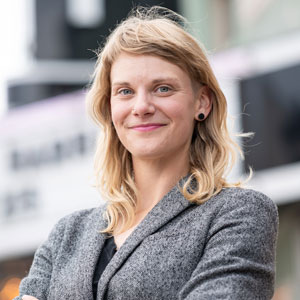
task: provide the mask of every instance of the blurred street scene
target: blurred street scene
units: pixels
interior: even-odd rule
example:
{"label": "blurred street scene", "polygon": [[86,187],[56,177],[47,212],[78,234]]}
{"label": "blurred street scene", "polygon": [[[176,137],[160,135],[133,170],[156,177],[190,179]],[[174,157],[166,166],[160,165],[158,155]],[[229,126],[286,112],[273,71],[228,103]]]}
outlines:
{"label": "blurred street scene", "polygon": [[275,294],[273,300],[300,300],[300,0],[165,0],[161,1],[105,0],[12,0],[0,2],[1,53],[0,58],[0,300],[11,300],[18,292],[18,285],[29,269],[34,253],[59,218],[76,210],[101,205],[103,201],[93,186],[93,156],[97,135],[97,128],[88,117],[85,108],[85,94],[90,82],[96,58],[95,50],[100,46],[111,29],[126,16],[134,5],[162,5],[183,14],[190,23],[192,34],[200,40],[207,49],[212,66],[227,98],[230,116],[228,121],[234,132],[255,132],[255,137],[239,140],[246,154],[230,175],[233,180],[247,175],[249,165],[256,171],[248,186],[267,194],[279,207],[280,226],[277,253],[277,273]]}

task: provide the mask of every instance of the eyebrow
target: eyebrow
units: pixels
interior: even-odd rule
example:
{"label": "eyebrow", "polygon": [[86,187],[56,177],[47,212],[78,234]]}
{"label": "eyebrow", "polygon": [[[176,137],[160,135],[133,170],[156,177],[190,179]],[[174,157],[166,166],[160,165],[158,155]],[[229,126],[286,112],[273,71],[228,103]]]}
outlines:
{"label": "eyebrow", "polygon": [[128,82],[115,82],[110,85],[112,86],[118,86],[121,85],[119,86],[126,85],[130,85],[130,83]]}
{"label": "eyebrow", "polygon": [[[173,77],[160,77],[162,78],[157,78],[152,81],[152,85],[153,84],[161,83],[167,81],[172,81],[178,84],[179,84],[179,80],[177,78]],[[117,81],[112,83],[112,87],[115,86],[121,86],[126,85],[124,86],[128,85],[126,86],[132,85],[129,82],[125,81]]]}
{"label": "eyebrow", "polygon": [[177,78],[173,77],[160,77],[162,78],[158,78],[152,81],[154,84],[159,83],[166,81],[172,81],[176,83],[179,83],[179,80]]}

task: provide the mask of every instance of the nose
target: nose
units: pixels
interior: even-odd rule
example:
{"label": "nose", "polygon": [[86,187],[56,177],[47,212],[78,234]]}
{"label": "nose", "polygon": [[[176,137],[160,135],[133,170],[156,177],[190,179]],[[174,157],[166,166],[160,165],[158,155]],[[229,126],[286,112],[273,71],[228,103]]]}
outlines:
{"label": "nose", "polygon": [[147,93],[147,91],[139,91],[136,95],[132,110],[132,114],[138,116],[142,117],[144,116],[153,114],[155,111],[155,107],[152,102],[152,98],[150,93]]}

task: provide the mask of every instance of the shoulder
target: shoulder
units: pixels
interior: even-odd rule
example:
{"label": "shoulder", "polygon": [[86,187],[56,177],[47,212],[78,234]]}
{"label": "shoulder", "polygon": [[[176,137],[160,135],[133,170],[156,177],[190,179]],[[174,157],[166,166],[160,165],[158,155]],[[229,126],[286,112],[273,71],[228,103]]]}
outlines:
{"label": "shoulder", "polygon": [[106,207],[103,206],[99,207],[75,211],[63,217],[58,221],[56,226],[66,226],[71,225],[78,226],[87,222],[87,221],[91,222],[98,219],[103,217],[103,213],[105,212],[105,208]]}
{"label": "shoulder", "polygon": [[213,218],[212,225],[223,226],[233,226],[246,231],[248,230],[256,232],[260,230],[268,232],[272,232],[276,235],[278,224],[278,210],[276,204],[266,195],[258,191],[246,188],[236,188],[223,188],[220,192],[205,203],[213,213],[214,217]]}
{"label": "shoulder", "polygon": [[232,187],[228,188],[224,188],[217,194],[212,197],[202,204],[193,206],[193,207],[190,211],[192,217],[203,225],[207,225],[212,233],[216,232],[222,228],[238,228],[241,232],[245,230],[251,230],[256,232],[262,229],[276,233],[278,229],[278,210],[276,204],[266,195],[258,191],[246,188]]}
{"label": "shoulder", "polygon": [[275,203],[268,196],[261,192],[252,189],[236,187],[231,187],[229,188],[223,188],[219,193],[208,200],[206,204],[213,207],[217,210],[238,209],[242,208],[251,210],[252,209],[258,210],[259,209],[263,209],[268,211],[272,214],[277,215],[277,207]]}
{"label": "shoulder", "polygon": [[48,237],[48,242],[55,244],[60,244],[64,240],[71,240],[80,238],[80,236],[90,228],[97,228],[99,231],[104,228],[103,223],[104,225],[104,219],[103,214],[105,210],[104,206],[101,207],[86,209],[76,211],[67,215],[63,217],[55,224],[50,233]]}

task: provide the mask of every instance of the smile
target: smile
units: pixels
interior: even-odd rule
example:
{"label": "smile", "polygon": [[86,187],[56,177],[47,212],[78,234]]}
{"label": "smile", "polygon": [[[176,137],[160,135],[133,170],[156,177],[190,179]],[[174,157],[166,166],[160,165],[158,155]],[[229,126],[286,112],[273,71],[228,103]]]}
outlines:
{"label": "smile", "polygon": [[140,124],[142,125],[137,125],[130,128],[138,131],[144,131],[142,132],[148,131],[152,131],[162,127],[166,125],[167,124]]}

